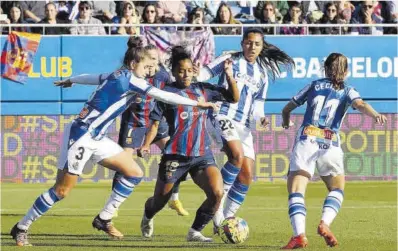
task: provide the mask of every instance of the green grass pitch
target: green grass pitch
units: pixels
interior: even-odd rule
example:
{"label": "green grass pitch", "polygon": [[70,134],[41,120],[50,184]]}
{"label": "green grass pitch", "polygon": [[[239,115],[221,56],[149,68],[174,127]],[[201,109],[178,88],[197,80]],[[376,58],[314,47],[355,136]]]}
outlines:
{"label": "green grass pitch", "polygon": [[[286,184],[279,183],[256,182],[252,185],[246,200],[238,215],[248,222],[250,229],[249,239],[245,243],[238,245],[225,244],[215,235],[215,242],[207,244],[192,244],[185,241],[186,234],[193,220],[197,208],[204,199],[204,194],[190,181],[181,184],[180,198],[191,215],[187,217],[177,216],[175,212],[166,208],[155,217],[155,231],[153,239],[142,238],[139,226],[143,211],[145,199],[153,193],[154,182],[146,182],[137,187],[133,194],[122,206],[118,217],[114,219],[115,226],[126,235],[121,241],[111,240],[104,234],[95,230],[91,226],[92,220],[102,207],[110,193],[110,183],[86,184],[78,184],[68,197],[56,205],[44,216],[32,225],[30,232],[30,241],[35,247],[28,247],[28,251],[41,250],[87,251],[92,250],[188,250],[277,250],[287,243],[292,234],[287,211],[287,199]],[[356,250],[365,251],[386,250],[390,251],[397,250],[397,182],[348,182],[346,186],[345,197],[341,211],[331,227],[341,244],[333,250]],[[38,195],[50,187],[50,184],[1,184],[1,250],[20,250],[9,235],[10,228],[19,220],[32,204]],[[324,242],[315,232],[319,222],[324,198],[327,193],[323,183],[310,183],[306,196],[307,216],[307,235],[309,242],[308,250],[325,250],[329,249]],[[212,223],[204,229],[204,234],[208,236],[212,234]]]}

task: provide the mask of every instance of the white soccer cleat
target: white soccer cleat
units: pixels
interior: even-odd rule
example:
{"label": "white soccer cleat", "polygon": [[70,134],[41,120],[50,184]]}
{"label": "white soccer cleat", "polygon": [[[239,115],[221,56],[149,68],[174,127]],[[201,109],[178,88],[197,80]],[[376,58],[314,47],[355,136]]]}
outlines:
{"label": "white soccer cleat", "polygon": [[188,242],[213,242],[213,239],[211,238],[205,237],[201,232],[190,229],[188,233],[187,238],[186,238]]}
{"label": "white soccer cleat", "polygon": [[141,223],[141,228],[142,236],[146,238],[151,238],[153,234],[154,228],[153,218],[151,219],[147,219],[144,212],[144,214]]}

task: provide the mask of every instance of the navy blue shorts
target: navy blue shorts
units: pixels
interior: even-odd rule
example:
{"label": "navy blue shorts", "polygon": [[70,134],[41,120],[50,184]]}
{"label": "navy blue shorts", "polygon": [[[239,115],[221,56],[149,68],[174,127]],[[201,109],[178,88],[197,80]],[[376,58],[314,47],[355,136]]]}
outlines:
{"label": "navy blue shorts", "polygon": [[[144,142],[145,138],[148,128],[142,127],[133,127],[132,125],[128,124],[122,124],[121,127],[119,134],[119,138],[118,143],[120,146],[125,147],[136,149],[140,147],[141,147]],[[161,122],[159,125],[157,134],[155,138],[152,143],[156,142],[160,140],[169,136],[168,133],[168,124],[165,122]]]}
{"label": "navy blue shorts", "polygon": [[213,155],[194,157],[188,157],[180,155],[171,155],[167,154],[162,156],[161,161],[159,165],[158,178],[159,179],[166,183],[175,183],[179,180],[185,179],[188,173],[193,177],[199,171],[207,168],[210,166],[217,166],[215,161]]}

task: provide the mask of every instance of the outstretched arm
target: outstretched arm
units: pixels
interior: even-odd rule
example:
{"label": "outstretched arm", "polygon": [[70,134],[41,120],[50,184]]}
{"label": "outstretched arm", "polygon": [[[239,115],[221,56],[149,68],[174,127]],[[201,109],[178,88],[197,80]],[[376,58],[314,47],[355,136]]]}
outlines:
{"label": "outstretched arm", "polygon": [[64,88],[68,88],[72,86],[75,82],[76,83],[84,85],[100,85],[110,74],[111,73],[106,73],[104,74],[83,74],[79,75],[63,80],[55,81],[54,84],[55,86],[59,86]]}
{"label": "outstretched arm", "polygon": [[362,100],[363,99],[357,98],[359,99],[355,99],[352,104],[352,107],[356,109],[362,113],[375,119],[376,123],[383,125],[387,120],[387,118],[383,115],[374,110],[372,106]]}
{"label": "outstretched arm", "polygon": [[203,100],[196,101],[188,98],[183,97],[179,95],[169,92],[161,90],[157,88],[153,87],[146,93],[149,95],[158,100],[168,104],[179,105],[196,106],[205,109],[211,108],[212,109],[217,109],[216,105],[213,103],[204,102]]}

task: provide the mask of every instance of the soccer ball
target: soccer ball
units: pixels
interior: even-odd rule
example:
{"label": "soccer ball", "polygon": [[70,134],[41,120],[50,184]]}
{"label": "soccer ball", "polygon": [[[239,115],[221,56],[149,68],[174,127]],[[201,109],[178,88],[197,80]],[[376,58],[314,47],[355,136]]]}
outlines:
{"label": "soccer ball", "polygon": [[220,226],[219,230],[219,234],[221,238],[225,243],[230,244],[236,244],[243,243],[248,238],[249,234],[249,228],[247,223],[244,219],[237,217],[229,217],[224,220]]}

